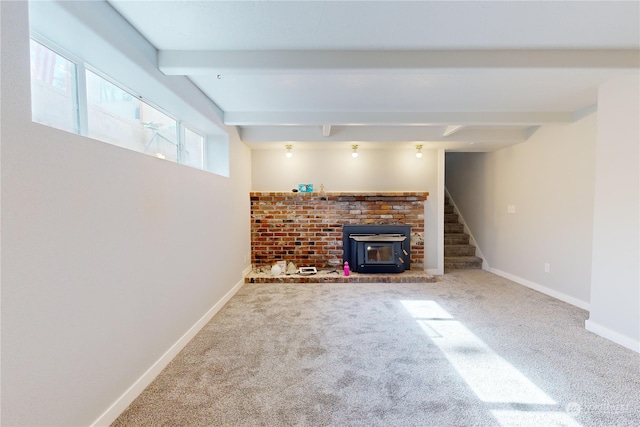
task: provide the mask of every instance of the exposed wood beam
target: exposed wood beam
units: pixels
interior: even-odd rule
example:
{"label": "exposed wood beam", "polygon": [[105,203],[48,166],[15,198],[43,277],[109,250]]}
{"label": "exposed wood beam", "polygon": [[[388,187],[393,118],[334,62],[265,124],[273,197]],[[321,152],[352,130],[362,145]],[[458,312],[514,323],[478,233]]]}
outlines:
{"label": "exposed wood beam", "polygon": [[284,50],[262,51],[186,51],[166,50],[158,52],[158,68],[167,75],[196,75],[234,73],[299,72],[330,72],[340,70],[344,71],[387,70],[395,72],[450,68],[505,68],[516,69],[539,68],[590,68],[607,69],[640,67],[640,57],[637,50],[576,50],[452,50],[448,51],[426,50],[391,51],[387,50],[375,51],[340,50],[332,51],[298,51]]}

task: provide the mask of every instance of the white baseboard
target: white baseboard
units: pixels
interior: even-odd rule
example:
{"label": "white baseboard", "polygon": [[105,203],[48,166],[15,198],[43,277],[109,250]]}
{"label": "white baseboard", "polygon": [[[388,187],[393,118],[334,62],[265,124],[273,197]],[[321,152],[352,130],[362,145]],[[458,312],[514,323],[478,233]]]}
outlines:
{"label": "white baseboard", "polygon": [[634,351],[640,353],[640,341],[633,339],[607,328],[588,319],[585,322],[585,329],[593,333],[611,341]]}
{"label": "white baseboard", "polygon": [[142,392],[169,363],[186,345],[208,322],[235,294],[244,284],[244,276],[247,274],[243,274],[243,278],[226,294],[181,337],[127,390],[99,417],[90,426],[109,426]]}
{"label": "white baseboard", "polygon": [[248,267],[243,270],[242,275],[243,279],[243,281],[245,276],[246,276],[253,271],[253,266],[251,263]]}
{"label": "white baseboard", "polygon": [[490,272],[542,293],[582,309],[589,311],[591,307],[589,303],[570,296],[538,284],[494,268],[488,268],[485,270]]}

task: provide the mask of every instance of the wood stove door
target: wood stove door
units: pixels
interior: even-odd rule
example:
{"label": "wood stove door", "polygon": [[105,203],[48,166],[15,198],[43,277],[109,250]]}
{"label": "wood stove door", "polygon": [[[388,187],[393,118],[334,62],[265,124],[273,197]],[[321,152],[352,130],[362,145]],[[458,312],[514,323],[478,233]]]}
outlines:
{"label": "wood stove door", "polygon": [[404,262],[401,256],[402,248],[400,242],[384,242],[366,241],[364,242],[357,242],[357,262],[356,267],[358,272],[369,273],[395,273],[405,271]]}

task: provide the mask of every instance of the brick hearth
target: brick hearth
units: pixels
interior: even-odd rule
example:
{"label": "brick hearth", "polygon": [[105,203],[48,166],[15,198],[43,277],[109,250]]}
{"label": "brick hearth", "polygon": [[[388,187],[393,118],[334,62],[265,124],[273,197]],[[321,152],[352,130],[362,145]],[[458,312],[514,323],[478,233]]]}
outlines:
{"label": "brick hearth", "polygon": [[250,196],[251,200],[251,242],[252,248],[251,259],[254,267],[259,268],[282,260],[295,263],[297,267],[314,266],[318,269],[337,269],[342,265],[342,227],[346,224],[405,224],[411,226],[411,271],[424,271],[424,204],[429,192],[411,192],[357,193],[338,192],[320,193],[268,192],[251,192]]}
{"label": "brick hearth", "polygon": [[278,276],[274,276],[266,271],[254,271],[248,274],[245,278],[245,283],[432,283],[438,281],[435,277],[423,271],[408,270],[401,273],[381,274],[363,274],[352,272],[350,276],[343,276],[342,271],[332,270],[319,270],[317,274],[311,275],[289,274],[282,274]]}

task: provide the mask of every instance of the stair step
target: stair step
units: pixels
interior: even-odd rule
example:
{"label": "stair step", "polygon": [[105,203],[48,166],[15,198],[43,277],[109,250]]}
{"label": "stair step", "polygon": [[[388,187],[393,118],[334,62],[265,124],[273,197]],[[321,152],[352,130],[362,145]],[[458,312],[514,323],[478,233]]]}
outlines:
{"label": "stair step", "polygon": [[464,269],[478,269],[482,268],[482,259],[478,257],[472,256],[461,256],[459,257],[445,257],[444,262],[444,266],[445,270]]}
{"label": "stair step", "polygon": [[445,272],[458,269],[478,269],[482,268],[483,259],[475,256],[476,249],[475,246],[470,244],[470,237],[465,231],[464,224],[460,222],[459,216],[455,211],[454,207],[451,203],[449,197],[445,195],[444,220],[444,264]]}
{"label": "stair step", "polygon": [[461,223],[445,223],[444,226],[444,230],[445,234],[450,233],[464,233],[464,225]]}
{"label": "stair step", "polygon": [[467,244],[460,244],[456,245],[454,244],[452,245],[445,245],[444,250],[444,256],[447,257],[475,256],[476,250],[475,246]]}
{"label": "stair step", "polygon": [[445,247],[448,245],[466,245],[470,243],[470,238],[468,234],[464,233],[446,233],[444,237],[444,243]]}
{"label": "stair step", "polygon": [[454,213],[445,213],[444,216],[444,222],[447,223],[458,223],[459,221],[459,219],[458,214]]}

